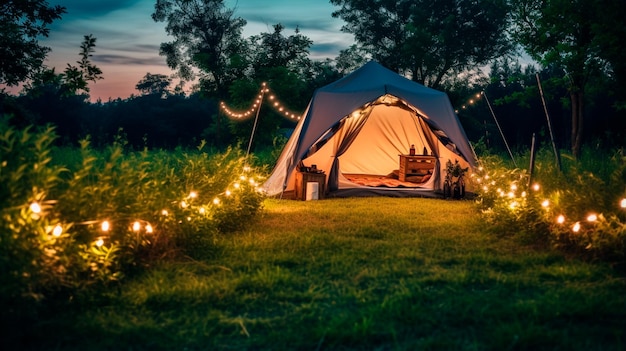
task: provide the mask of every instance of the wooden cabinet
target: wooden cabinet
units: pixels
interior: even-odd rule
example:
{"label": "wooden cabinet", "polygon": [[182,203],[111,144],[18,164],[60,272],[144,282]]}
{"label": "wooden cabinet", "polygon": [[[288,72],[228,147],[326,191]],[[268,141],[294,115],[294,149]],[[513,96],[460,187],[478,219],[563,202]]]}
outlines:
{"label": "wooden cabinet", "polygon": [[326,191],[325,186],[326,175],[323,173],[299,172],[296,172],[295,183],[295,193],[296,199],[301,200],[306,200],[307,183],[313,182],[314,183],[318,183],[319,190],[318,194],[319,194],[318,198],[323,200]]}
{"label": "wooden cabinet", "polygon": [[406,176],[422,176],[427,174],[434,169],[436,163],[436,159],[434,156],[424,155],[399,155],[400,158],[399,163],[399,174],[398,176],[400,181],[406,181]]}

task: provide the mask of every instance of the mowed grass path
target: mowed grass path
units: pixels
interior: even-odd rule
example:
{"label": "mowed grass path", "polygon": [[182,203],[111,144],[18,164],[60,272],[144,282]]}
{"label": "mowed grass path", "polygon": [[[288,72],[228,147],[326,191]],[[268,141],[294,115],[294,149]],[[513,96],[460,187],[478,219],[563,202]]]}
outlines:
{"label": "mowed grass path", "polygon": [[66,350],[460,350],[621,350],[626,348],[626,283],[624,275],[601,263],[587,263],[567,258],[561,254],[524,245],[513,239],[489,233],[472,202],[429,199],[357,198],[304,202],[268,199],[262,215],[247,230],[221,237],[206,259],[164,264],[124,284],[118,293],[36,323],[22,338],[24,347]]}

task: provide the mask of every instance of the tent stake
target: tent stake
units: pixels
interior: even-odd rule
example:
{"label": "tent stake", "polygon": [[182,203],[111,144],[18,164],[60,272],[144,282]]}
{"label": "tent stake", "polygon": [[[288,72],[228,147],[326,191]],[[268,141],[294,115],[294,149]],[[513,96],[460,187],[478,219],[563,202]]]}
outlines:
{"label": "tent stake", "polygon": [[486,94],[485,91],[482,91],[483,96],[484,96],[490,111],[498,128],[506,147],[511,158],[515,166],[517,168],[517,164],[514,158],[510,148],[507,142],[502,130],[500,126]]}

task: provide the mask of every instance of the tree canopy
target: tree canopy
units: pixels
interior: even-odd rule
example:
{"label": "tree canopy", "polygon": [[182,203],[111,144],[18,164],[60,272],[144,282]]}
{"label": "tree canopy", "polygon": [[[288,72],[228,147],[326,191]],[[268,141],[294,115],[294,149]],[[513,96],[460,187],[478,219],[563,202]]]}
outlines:
{"label": "tree canopy", "polygon": [[488,0],[484,1],[456,0],[431,1],[427,0],[330,0],[331,3],[342,7],[333,13],[334,17],[342,18],[346,23],[342,30],[353,35],[360,46],[381,64],[399,72],[404,72],[416,81],[437,89],[445,79],[481,66],[508,53],[512,46],[505,33],[508,23],[508,8],[506,0]]}
{"label": "tree canopy", "polygon": [[41,36],[48,37],[50,29],[47,27],[56,20],[61,18],[62,14],[66,12],[65,8],[59,5],[49,6],[46,0],[5,0],[0,3],[0,83],[14,86],[30,78],[41,68],[50,48],[40,45],[37,39]]}

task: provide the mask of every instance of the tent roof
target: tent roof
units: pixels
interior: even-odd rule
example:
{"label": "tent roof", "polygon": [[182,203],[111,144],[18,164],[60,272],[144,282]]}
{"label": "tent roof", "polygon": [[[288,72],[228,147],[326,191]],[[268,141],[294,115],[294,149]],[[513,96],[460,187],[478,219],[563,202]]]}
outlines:
{"label": "tent roof", "polygon": [[375,62],[371,61],[352,73],[334,82],[316,90],[310,103],[303,121],[302,130],[293,157],[293,162],[298,162],[307,152],[320,136],[344,117],[366,104],[373,101],[386,94],[391,94],[405,101],[411,105],[433,126],[444,131],[448,137],[470,164],[474,166],[474,157],[466,136],[451,105],[446,93],[429,88],[405,78]]}

